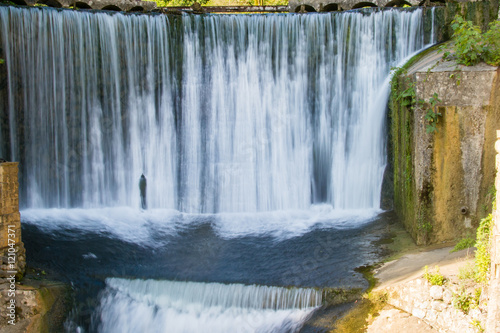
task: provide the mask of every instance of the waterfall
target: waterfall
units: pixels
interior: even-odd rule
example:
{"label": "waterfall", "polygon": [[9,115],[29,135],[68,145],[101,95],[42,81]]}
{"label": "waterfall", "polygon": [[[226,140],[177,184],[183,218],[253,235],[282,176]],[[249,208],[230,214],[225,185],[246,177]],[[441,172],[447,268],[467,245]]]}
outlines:
{"label": "waterfall", "polygon": [[284,288],[261,286],[248,286],[237,284],[202,283],[146,280],[132,280],[111,278],[106,280],[106,288],[101,295],[98,315],[93,320],[99,324],[98,331],[103,332],[265,332],[295,332],[301,327],[304,320],[314,309],[322,304],[321,291],[301,288]]}
{"label": "waterfall", "polygon": [[0,7],[0,36],[7,76],[5,121],[9,131],[2,131],[2,151],[9,151],[12,159],[21,162],[23,203],[26,208],[139,206],[138,180],[142,172],[147,176],[148,207],[174,209],[192,213],[253,212],[309,208],[311,204],[326,203],[337,209],[373,209],[379,207],[382,178],[386,164],[385,119],[390,67],[423,47],[425,43],[422,10],[406,11],[392,10],[316,15],[185,15],[178,17],[162,15],[130,15],[30,8]]}

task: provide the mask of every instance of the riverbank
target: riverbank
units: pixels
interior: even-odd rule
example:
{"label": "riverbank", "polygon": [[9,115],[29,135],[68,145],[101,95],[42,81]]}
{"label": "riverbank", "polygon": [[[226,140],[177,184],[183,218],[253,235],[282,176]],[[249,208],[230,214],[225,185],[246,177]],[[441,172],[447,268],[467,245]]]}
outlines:
{"label": "riverbank", "polygon": [[[14,320],[11,324],[7,319],[0,322],[0,331],[5,333],[38,332],[60,332],[64,331],[64,322],[71,305],[71,288],[66,284],[52,279],[52,277],[47,277],[44,271],[37,269],[27,268],[26,273],[23,279],[15,284],[15,309]],[[10,298],[7,296],[10,290],[9,286],[2,284],[0,287],[0,292],[3,308],[7,307],[6,301],[8,302]]]}
{"label": "riverbank", "polygon": [[[332,332],[355,332],[364,331],[369,333],[386,332],[437,332],[444,330],[451,332],[479,332],[484,325],[486,317],[486,300],[483,292],[481,297],[481,286],[475,283],[468,273],[471,271],[474,259],[474,249],[468,249],[456,252],[450,252],[454,248],[446,244],[422,248],[416,248],[397,254],[398,258],[385,263],[373,271],[377,283],[374,289],[367,292],[357,306],[338,321],[335,328]],[[439,272],[444,278],[444,282],[442,286],[433,285],[424,278],[424,269],[426,265],[432,273],[438,266]]]}

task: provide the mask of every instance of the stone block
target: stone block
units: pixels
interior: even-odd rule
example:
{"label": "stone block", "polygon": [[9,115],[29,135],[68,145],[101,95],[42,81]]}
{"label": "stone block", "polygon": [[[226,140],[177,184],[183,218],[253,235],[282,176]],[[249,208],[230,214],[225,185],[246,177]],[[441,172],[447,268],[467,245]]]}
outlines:
{"label": "stone block", "polygon": [[435,323],[439,314],[436,310],[432,309],[427,311],[426,320],[426,322],[432,325]]}
{"label": "stone block", "polygon": [[426,315],[426,310],[418,308],[414,308],[411,313],[412,313],[412,315],[420,319],[423,319]]}
{"label": "stone block", "polygon": [[435,300],[437,301],[433,301],[431,305],[433,310],[438,311],[439,311],[439,312],[443,310],[446,306],[443,302],[439,301]]}
{"label": "stone block", "polygon": [[442,286],[432,285],[430,289],[430,296],[435,300],[442,300],[443,298],[443,288]]}
{"label": "stone block", "polygon": [[452,300],[453,296],[453,294],[450,290],[446,289],[443,293],[443,302],[446,304],[450,304]]}

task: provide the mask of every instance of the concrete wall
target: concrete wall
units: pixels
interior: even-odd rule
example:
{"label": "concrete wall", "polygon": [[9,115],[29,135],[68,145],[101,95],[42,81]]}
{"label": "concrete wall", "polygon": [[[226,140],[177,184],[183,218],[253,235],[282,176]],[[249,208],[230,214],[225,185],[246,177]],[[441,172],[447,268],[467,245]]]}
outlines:
{"label": "concrete wall", "polygon": [[18,181],[18,163],[9,163],[0,163],[0,255],[1,261],[0,280],[0,284],[4,284],[7,282],[4,279],[14,274],[19,279],[24,274],[25,266],[25,251],[24,246],[21,240],[21,226],[19,208]]}
{"label": "concrete wall", "polygon": [[498,68],[482,64],[472,67],[458,66],[452,62],[442,62],[435,66],[440,57],[434,50],[408,69],[406,83],[401,85],[400,90],[404,90],[411,81],[415,86],[416,100],[429,101],[435,92],[441,101],[437,103],[436,109],[442,116],[438,117],[437,133],[428,133],[428,121],[425,117],[430,104],[418,105],[412,110],[400,106],[392,107],[392,140],[394,148],[394,180],[395,210],[405,223],[407,229],[419,244],[458,240],[466,235],[474,238],[479,221],[489,213],[493,194],[495,156],[492,148],[496,139],[496,129],[500,127],[500,106],[497,101],[500,92]]}

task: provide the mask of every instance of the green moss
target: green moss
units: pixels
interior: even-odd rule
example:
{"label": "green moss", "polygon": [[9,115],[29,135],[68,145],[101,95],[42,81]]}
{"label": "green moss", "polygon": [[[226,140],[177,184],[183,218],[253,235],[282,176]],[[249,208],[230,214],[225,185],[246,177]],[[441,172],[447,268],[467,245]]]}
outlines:
{"label": "green moss", "polygon": [[375,277],[373,271],[375,267],[371,265],[364,265],[366,266],[362,266],[355,268],[355,271],[362,274],[364,278],[368,281],[369,285],[368,290],[367,288],[366,292],[369,292],[374,288],[378,281]]}
{"label": "green moss", "polygon": [[373,296],[364,298],[357,302],[356,306],[346,315],[337,321],[335,325],[335,329],[331,332],[340,333],[356,333],[365,331],[370,320],[370,318],[376,317],[386,304],[387,297],[381,296]]}
{"label": "green moss", "polygon": [[413,221],[415,216],[413,190],[414,175],[412,157],[413,138],[412,109],[413,96],[411,93],[412,83],[410,79],[406,74],[407,68],[420,59],[420,56],[415,56],[407,63],[402,67],[395,70],[391,83],[391,94],[389,104],[390,112],[391,134],[391,142],[393,162],[394,196],[394,204],[395,210],[400,219],[404,222],[407,228],[414,237],[416,236],[416,230],[412,230]]}
{"label": "green moss", "polygon": [[332,306],[340,304],[354,301],[362,297],[362,289],[360,288],[347,289],[341,288],[323,288],[323,304],[326,306]]}

